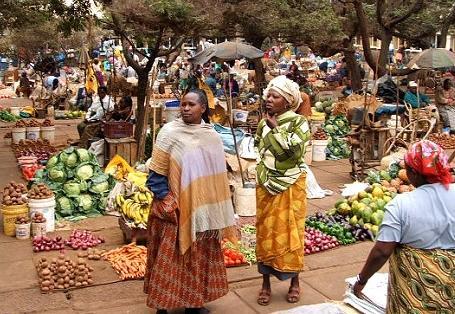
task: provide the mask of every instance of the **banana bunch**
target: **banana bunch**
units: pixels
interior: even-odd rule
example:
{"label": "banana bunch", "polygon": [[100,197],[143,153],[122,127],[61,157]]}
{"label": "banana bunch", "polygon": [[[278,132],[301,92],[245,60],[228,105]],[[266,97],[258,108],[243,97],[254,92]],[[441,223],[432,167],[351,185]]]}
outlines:
{"label": "banana bunch", "polygon": [[150,209],[152,202],[153,198],[151,193],[146,188],[142,187],[136,187],[136,191],[133,192],[125,198],[125,196],[119,193],[115,198],[117,206],[120,210],[124,217],[133,222],[136,227],[142,228],[146,228]]}

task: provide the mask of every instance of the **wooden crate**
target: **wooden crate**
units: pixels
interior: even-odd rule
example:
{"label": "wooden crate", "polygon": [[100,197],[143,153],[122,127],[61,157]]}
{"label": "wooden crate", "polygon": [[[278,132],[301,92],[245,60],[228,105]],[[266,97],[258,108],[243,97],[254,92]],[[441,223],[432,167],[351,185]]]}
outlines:
{"label": "wooden crate", "polygon": [[137,144],[135,139],[130,137],[131,138],[127,138],[115,139],[105,138],[105,165],[117,154],[123,158],[133,167],[137,160]]}

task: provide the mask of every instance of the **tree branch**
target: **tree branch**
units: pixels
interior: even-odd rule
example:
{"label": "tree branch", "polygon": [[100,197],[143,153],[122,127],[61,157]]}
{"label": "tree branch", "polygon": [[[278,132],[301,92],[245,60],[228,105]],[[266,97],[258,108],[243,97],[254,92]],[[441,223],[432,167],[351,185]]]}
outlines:
{"label": "tree branch", "polygon": [[363,47],[365,60],[372,69],[376,69],[377,62],[373,56],[370,45],[369,40],[368,22],[364,11],[362,1],[360,0],[354,0],[353,3],[356,13],[358,19],[359,25],[360,34],[362,39],[362,45]]}
{"label": "tree branch", "polygon": [[[402,15],[394,18],[381,26],[383,26],[387,29],[390,29],[394,27],[398,24],[404,21],[410,17],[410,16],[419,12],[423,9],[424,0],[416,0],[416,2],[414,2],[414,5],[410,7],[408,11]],[[385,2],[379,0],[376,2]]]}
{"label": "tree branch", "polygon": [[121,21],[115,13],[111,13],[113,22],[114,26],[115,24],[114,30],[115,34],[119,36],[121,39],[122,46],[123,50],[123,54],[126,60],[128,65],[132,67],[138,74],[142,72],[143,68],[138,64],[128,52],[128,44],[130,44],[133,48],[133,54],[135,50],[135,46],[127,36],[124,30],[123,30]]}
{"label": "tree branch", "polygon": [[159,52],[157,53],[157,57],[165,56],[170,54],[174,52],[180,48],[184,41],[185,37],[180,37],[177,41],[177,43],[171,48],[165,51]]}

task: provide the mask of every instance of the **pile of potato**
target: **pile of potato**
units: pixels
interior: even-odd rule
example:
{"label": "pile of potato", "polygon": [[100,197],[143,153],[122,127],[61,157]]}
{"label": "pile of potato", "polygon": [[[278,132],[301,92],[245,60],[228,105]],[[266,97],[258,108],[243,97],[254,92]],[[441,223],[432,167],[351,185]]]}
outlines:
{"label": "pile of potato", "polygon": [[38,272],[40,288],[42,292],[48,292],[57,289],[67,289],[73,287],[81,287],[93,284],[92,274],[93,268],[87,265],[86,261],[82,258],[78,258],[77,262],[71,260],[63,254],[61,254],[57,257],[49,261],[44,257],[40,259],[36,267]]}
{"label": "pile of potato", "polygon": [[16,217],[15,225],[16,224],[26,224],[30,223],[30,219],[27,217]]}
{"label": "pile of potato", "polygon": [[40,184],[35,185],[29,190],[28,194],[28,198],[33,199],[45,199],[50,198],[54,195],[52,190],[49,189],[47,185],[43,183],[38,183]]}
{"label": "pile of potato", "polygon": [[106,250],[102,249],[98,249],[90,248],[86,251],[78,253],[78,257],[83,258],[87,258],[90,260],[100,260],[102,256],[102,254],[106,252]]}
{"label": "pile of potato", "polygon": [[39,212],[37,212],[33,215],[32,222],[35,223],[44,223],[46,222],[46,218],[44,217],[43,213]]}
{"label": "pile of potato", "polygon": [[19,184],[13,181],[12,181],[4,188],[3,193],[3,205],[9,206],[14,205],[22,205],[26,203],[26,198],[22,195],[27,193],[27,190],[24,184],[20,183]]}

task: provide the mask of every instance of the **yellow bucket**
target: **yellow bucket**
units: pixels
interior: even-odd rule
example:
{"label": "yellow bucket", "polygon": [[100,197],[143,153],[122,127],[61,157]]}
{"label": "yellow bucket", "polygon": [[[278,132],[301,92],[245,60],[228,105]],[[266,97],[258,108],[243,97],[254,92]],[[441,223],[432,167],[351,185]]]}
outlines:
{"label": "yellow bucket", "polygon": [[28,206],[29,205],[26,204],[22,205],[15,205],[7,206],[3,205],[2,208],[3,222],[4,230],[4,234],[8,236],[15,236],[15,222],[17,217],[27,217],[29,212]]}

